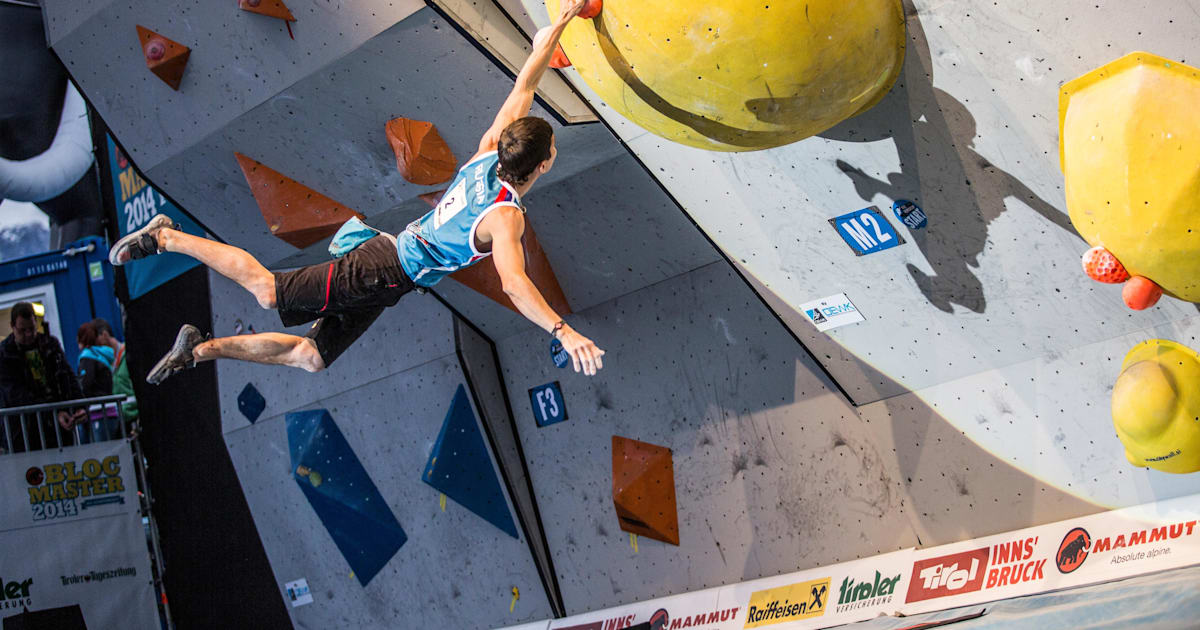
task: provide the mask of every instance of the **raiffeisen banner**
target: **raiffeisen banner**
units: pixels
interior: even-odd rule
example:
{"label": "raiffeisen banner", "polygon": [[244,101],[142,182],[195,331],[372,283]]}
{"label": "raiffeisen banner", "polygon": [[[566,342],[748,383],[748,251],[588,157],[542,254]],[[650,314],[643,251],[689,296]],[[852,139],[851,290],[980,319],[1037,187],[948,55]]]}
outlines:
{"label": "raiffeisen banner", "polygon": [[[202,236],[206,235],[199,226],[154,188],[146,182],[116,145],[111,136],[106,134],[111,179],[120,235],[124,236],[146,225],[153,216],[160,213],[168,215],[187,233]],[[127,263],[123,268],[128,286],[130,299],[135,299],[199,264],[195,259],[174,253],[155,256]]]}

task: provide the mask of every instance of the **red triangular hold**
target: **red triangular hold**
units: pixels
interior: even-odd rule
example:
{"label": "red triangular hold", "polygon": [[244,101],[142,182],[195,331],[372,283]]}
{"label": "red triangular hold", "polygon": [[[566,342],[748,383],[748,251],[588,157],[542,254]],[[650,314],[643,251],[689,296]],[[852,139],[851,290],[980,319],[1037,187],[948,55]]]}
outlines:
{"label": "red triangular hold", "polygon": [[457,160],[432,123],[404,118],[395,118],[386,124],[385,130],[389,143],[392,147],[397,159],[397,167],[402,176],[411,183],[424,186],[440,184],[449,181],[456,172]]}
{"label": "red triangular hold", "polygon": [[190,48],[163,36],[140,25],[136,26],[143,53],[147,63],[147,67],[172,88],[178,90],[190,53]]}
{"label": "red triangular hold", "polygon": [[[566,315],[572,312],[566,297],[527,217],[522,241],[525,254],[526,274],[554,311],[560,315]],[[519,314],[521,313],[505,293],[493,260],[490,256],[474,265],[450,274],[451,278],[476,291]]]}
{"label": "red triangular hold", "polygon": [[557,69],[563,69],[571,66],[572,64],[567,56],[560,43],[556,47],[552,55],[549,67]]}
{"label": "red triangular hold", "polygon": [[238,7],[243,10],[292,22],[297,21],[285,4],[280,0],[238,0]]}
{"label": "red triangular hold", "polygon": [[304,248],[333,235],[343,223],[353,217],[364,218],[361,214],[242,154],[234,153],[271,234],[298,248]]}

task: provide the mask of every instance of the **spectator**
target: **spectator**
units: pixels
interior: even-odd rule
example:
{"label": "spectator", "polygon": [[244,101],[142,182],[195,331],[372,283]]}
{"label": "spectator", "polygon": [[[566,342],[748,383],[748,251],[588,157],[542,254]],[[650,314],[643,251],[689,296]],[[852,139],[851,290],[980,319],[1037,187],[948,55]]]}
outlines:
{"label": "spectator", "polygon": [[[66,359],[60,342],[53,336],[38,330],[32,304],[20,301],[12,307],[10,318],[12,333],[0,343],[0,396],[5,407],[12,407],[65,401],[82,398],[82,391]],[[67,431],[62,440],[62,446],[73,445],[74,441],[69,429],[87,417],[86,409],[60,410],[55,414],[58,424]],[[25,423],[15,416],[7,419],[15,451],[24,449],[22,437]],[[53,419],[39,415],[38,420],[47,438],[47,447],[59,445]],[[32,448],[39,449],[43,447],[35,425],[30,427],[29,441]]]}
{"label": "spectator", "polygon": [[90,398],[109,395],[112,393],[115,350],[107,345],[100,345],[96,328],[93,322],[86,322],[79,327],[77,334],[77,342],[80,352],[78,363],[78,372],[84,398]]}
{"label": "spectator", "polygon": [[90,323],[96,328],[98,342],[109,347],[114,351],[112,394],[123,394],[129,397],[121,406],[121,412],[127,421],[135,421],[138,416],[137,401],[125,356],[126,345],[117,340],[109,323],[102,318],[97,318]]}

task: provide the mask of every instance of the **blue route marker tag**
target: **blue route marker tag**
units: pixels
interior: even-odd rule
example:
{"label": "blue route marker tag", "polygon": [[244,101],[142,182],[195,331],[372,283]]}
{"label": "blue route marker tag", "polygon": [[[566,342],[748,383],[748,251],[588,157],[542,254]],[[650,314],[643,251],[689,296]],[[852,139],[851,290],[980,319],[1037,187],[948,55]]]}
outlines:
{"label": "blue route marker tag", "polygon": [[910,229],[914,230],[924,228],[927,224],[927,217],[921,208],[913,202],[908,200],[899,199],[894,202],[893,207],[893,211],[896,217]]}
{"label": "blue route marker tag", "polygon": [[534,418],[538,427],[543,427],[567,420],[567,412],[559,383],[555,381],[544,385],[532,388],[529,391]]}
{"label": "blue route marker tag", "polygon": [[558,339],[552,339],[550,346],[550,355],[557,368],[565,368],[570,362],[570,356]]}
{"label": "blue route marker tag", "polygon": [[873,206],[830,219],[829,222],[857,256],[874,253],[895,247],[905,242],[876,207]]}

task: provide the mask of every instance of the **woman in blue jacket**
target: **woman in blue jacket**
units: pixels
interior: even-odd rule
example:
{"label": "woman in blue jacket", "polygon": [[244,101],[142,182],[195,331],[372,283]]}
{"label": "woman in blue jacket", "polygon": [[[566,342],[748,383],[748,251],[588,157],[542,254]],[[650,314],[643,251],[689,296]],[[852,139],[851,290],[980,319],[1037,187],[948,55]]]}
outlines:
{"label": "woman in blue jacket", "polygon": [[78,373],[85,398],[111,395],[112,391],[112,374],[114,359],[114,352],[112,348],[99,343],[97,330],[92,322],[81,324],[77,334],[77,341],[80,352],[78,363]]}

